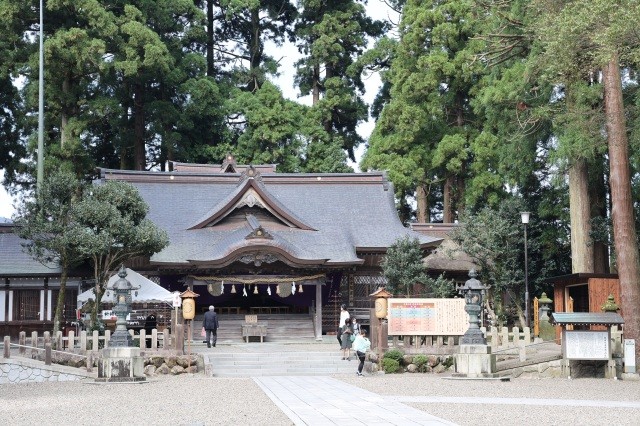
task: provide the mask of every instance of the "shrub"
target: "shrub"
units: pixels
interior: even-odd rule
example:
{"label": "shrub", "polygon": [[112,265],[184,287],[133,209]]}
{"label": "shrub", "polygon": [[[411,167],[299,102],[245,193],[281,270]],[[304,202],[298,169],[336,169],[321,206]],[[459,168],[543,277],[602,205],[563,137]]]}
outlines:
{"label": "shrub", "polygon": [[397,349],[391,349],[384,354],[383,359],[391,359],[397,361],[399,365],[404,356],[404,354],[401,350]]}
{"label": "shrub", "polygon": [[413,362],[416,366],[418,371],[420,372],[424,372],[427,370],[428,364],[427,366],[428,361],[428,357],[425,355],[420,354],[422,355],[417,355],[413,358]]}
{"label": "shrub", "polygon": [[451,367],[454,363],[454,359],[451,355],[450,357],[448,357],[442,361],[442,365],[446,368],[447,368]]}
{"label": "shrub", "polygon": [[398,372],[400,369],[400,365],[398,361],[394,359],[388,358],[383,358],[382,361],[382,369],[383,369],[385,373],[390,374]]}

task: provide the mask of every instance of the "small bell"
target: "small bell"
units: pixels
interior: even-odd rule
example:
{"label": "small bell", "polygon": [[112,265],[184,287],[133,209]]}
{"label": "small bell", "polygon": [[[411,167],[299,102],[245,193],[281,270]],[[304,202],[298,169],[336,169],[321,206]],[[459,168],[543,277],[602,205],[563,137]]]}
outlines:
{"label": "small bell", "polygon": [[236,292],[235,284],[232,284],[231,293],[233,294],[237,293]]}
{"label": "small bell", "polygon": [[258,294],[258,290],[257,283],[254,287],[253,295],[254,294]]}

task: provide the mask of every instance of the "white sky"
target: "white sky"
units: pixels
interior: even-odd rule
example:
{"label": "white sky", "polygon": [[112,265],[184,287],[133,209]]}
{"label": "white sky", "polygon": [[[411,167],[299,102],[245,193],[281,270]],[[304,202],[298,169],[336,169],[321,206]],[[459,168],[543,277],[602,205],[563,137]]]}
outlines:
{"label": "white sky", "polygon": [[[292,85],[294,72],[293,65],[298,58],[298,53],[295,47],[290,44],[280,47],[281,53],[270,52],[277,60],[282,56],[281,62],[281,74],[275,81],[281,88],[285,97],[303,103],[310,103],[308,99],[300,98],[297,97],[299,93]],[[397,15],[381,0],[369,0],[368,4],[366,8],[369,16],[375,19],[382,20],[387,20],[391,17],[394,23],[398,22]],[[0,168],[0,218],[11,218],[15,210],[13,206],[14,201],[1,184],[2,184],[4,171]],[[366,92],[364,96],[365,102],[370,105],[378,91],[380,84],[380,77],[376,74],[364,78]],[[367,140],[375,124],[371,119],[358,127],[358,133]],[[364,151],[364,143],[356,151],[356,159],[359,160]],[[360,171],[356,163],[349,163],[356,171]]]}

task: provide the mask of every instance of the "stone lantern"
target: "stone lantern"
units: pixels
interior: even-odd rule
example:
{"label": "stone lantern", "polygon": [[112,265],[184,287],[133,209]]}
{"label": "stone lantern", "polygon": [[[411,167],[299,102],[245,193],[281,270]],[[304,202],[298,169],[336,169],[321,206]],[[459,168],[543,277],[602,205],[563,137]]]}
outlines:
{"label": "stone lantern", "polygon": [[469,275],[470,279],[466,281],[464,286],[460,290],[464,295],[466,304],[464,309],[469,315],[469,328],[461,338],[459,348],[460,352],[454,356],[455,362],[455,370],[457,375],[474,378],[481,377],[493,377],[496,368],[496,361],[495,356],[491,352],[491,347],[487,345],[479,326],[482,303],[484,293],[487,287],[483,286],[476,278],[476,274],[475,270],[470,270]]}
{"label": "stone lantern", "polygon": [[133,340],[126,327],[126,317],[130,313],[132,300],[131,291],[138,290],[125,278],[127,274],[123,265],[118,274],[119,278],[109,290],[114,292],[116,304],[113,310],[117,316],[116,329],[109,342],[109,346],[102,350],[103,357],[98,361],[98,377],[95,381],[104,382],[133,382],[147,380],[144,376],[144,364],[143,359],[140,355],[140,348],[134,346]]}
{"label": "stone lantern", "polygon": [[469,273],[470,279],[466,281],[464,285],[459,291],[464,294],[466,304],[464,309],[469,315],[469,327],[461,339],[460,344],[477,344],[486,345],[486,340],[480,329],[480,314],[482,310],[483,295],[487,287],[483,286],[480,281],[475,278],[477,275],[473,268]]}
{"label": "stone lantern", "polygon": [[132,291],[137,291],[140,287],[133,287],[131,283],[126,279],[127,273],[123,264],[118,274],[119,278],[109,290],[113,291],[116,304],[113,309],[117,318],[115,331],[108,343],[110,347],[134,347],[133,339],[127,329],[127,324],[126,317],[131,313]]}
{"label": "stone lantern", "polygon": [[539,320],[539,337],[544,341],[551,341],[555,339],[555,330],[554,326],[550,322],[550,316],[549,314],[551,310],[550,305],[553,301],[549,298],[545,292],[543,292],[538,302],[541,305],[540,310],[541,312]]}

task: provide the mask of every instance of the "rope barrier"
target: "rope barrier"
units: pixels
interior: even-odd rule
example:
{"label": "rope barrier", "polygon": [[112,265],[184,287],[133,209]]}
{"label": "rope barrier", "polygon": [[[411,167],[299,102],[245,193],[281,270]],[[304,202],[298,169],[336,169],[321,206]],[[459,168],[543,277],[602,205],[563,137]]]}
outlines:
{"label": "rope barrier", "polygon": [[189,277],[199,281],[206,281],[209,285],[209,281],[230,283],[249,284],[258,284],[281,283],[297,282],[316,279],[318,278],[325,277],[325,274],[318,274],[314,275],[283,278],[261,278],[249,279],[239,278],[232,276],[189,276]]}

